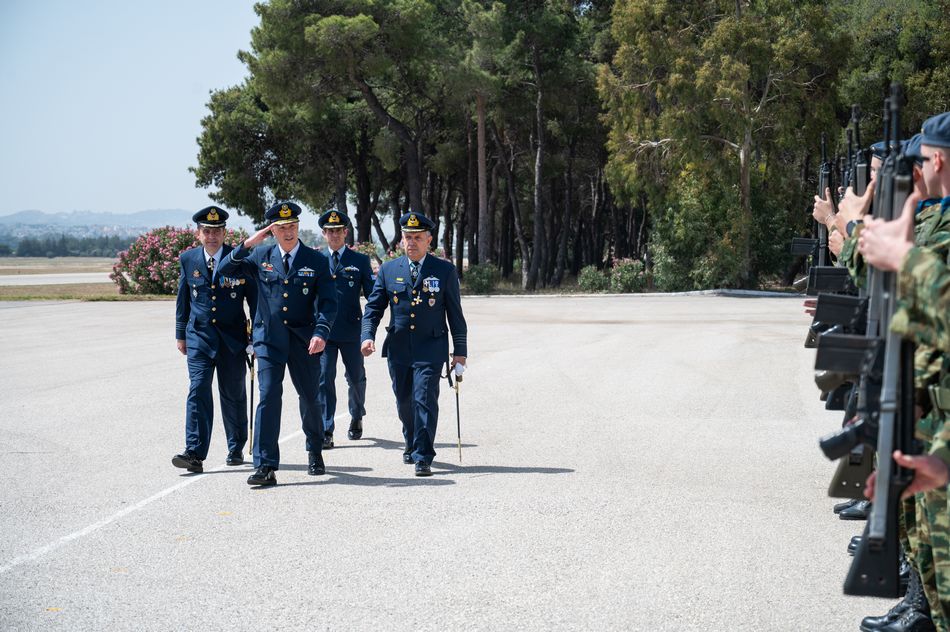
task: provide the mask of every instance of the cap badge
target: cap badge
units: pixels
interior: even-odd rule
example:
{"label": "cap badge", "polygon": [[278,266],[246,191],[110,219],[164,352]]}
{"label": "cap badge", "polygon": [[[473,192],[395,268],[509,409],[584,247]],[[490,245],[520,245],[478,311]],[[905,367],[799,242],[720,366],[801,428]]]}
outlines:
{"label": "cap badge", "polygon": [[207,216],[207,220],[210,221],[218,221],[219,219],[219,215],[217,211],[217,209],[213,208],[208,212]]}
{"label": "cap badge", "polygon": [[407,222],[407,227],[419,227],[420,223],[418,218],[415,214],[411,214]]}
{"label": "cap badge", "polygon": [[291,217],[292,213],[291,209],[285,204],[280,208],[278,215],[282,218],[287,218]]}
{"label": "cap badge", "polygon": [[340,219],[338,215],[334,212],[332,212],[328,220],[328,223],[340,223]]}

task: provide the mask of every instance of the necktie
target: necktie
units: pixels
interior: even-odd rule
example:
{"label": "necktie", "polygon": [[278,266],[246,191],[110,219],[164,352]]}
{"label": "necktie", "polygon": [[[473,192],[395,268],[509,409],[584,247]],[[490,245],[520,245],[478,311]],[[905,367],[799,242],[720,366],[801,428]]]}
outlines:
{"label": "necktie", "polygon": [[332,255],[332,266],[334,271],[336,271],[339,266],[339,262],[340,256],[339,252],[333,252]]}
{"label": "necktie", "polygon": [[285,253],[284,258],[283,256],[285,274],[289,274],[290,268],[290,253]]}
{"label": "necktie", "polygon": [[414,284],[418,277],[419,273],[419,263],[417,262],[410,261],[410,273],[413,284]]}
{"label": "necktie", "polygon": [[208,259],[208,263],[207,263],[209,271],[209,274],[213,279],[215,266],[215,261],[214,257],[212,257]]}

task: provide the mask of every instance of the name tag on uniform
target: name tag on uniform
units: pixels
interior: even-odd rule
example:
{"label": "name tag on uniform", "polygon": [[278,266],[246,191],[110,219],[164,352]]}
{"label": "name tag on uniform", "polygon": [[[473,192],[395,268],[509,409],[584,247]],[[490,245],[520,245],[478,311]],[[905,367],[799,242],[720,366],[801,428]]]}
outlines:
{"label": "name tag on uniform", "polygon": [[426,292],[435,293],[440,291],[440,283],[439,279],[431,275],[430,277],[423,279],[423,291]]}
{"label": "name tag on uniform", "polygon": [[315,272],[314,270],[308,267],[305,267],[298,270],[298,275],[302,277],[313,277]]}

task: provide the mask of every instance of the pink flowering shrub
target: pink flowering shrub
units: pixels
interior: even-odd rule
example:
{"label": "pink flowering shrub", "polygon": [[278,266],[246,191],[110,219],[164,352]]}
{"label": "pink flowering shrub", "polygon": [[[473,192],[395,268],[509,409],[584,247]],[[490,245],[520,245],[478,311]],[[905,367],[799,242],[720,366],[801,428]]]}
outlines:
{"label": "pink flowering shrub", "polygon": [[353,245],[348,247],[353,250],[369,257],[375,274],[381,262],[381,260],[375,244],[371,242],[358,242]]}
{"label": "pink flowering shrub", "polygon": [[[178,258],[183,251],[199,245],[194,229],[165,226],[141,235],[127,250],[120,253],[110,277],[118,286],[120,294],[176,294],[180,270]],[[229,244],[237,244],[248,236],[243,229],[227,229],[224,241]]]}

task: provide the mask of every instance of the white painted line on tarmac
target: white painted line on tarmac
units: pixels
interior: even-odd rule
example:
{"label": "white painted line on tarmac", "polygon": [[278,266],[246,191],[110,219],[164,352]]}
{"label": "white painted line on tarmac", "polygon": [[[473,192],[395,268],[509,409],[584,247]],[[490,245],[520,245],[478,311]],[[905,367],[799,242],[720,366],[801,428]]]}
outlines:
{"label": "white painted line on tarmac", "polygon": [[[119,511],[112,515],[75,532],[71,533],[49,543],[31,552],[15,558],[4,565],[0,567],[0,575],[5,573],[20,565],[36,560],[52,552],[73,541],[90,534],[114,522],[202,479],[208,474],[232,469],[227,466],[221,466],[215,469],[198,474]],[[303,435],[302,429],[280,439],[278,443],[283,443]],[[346,415],[342,414],[337,416],[334,420],[339,420]]]}

